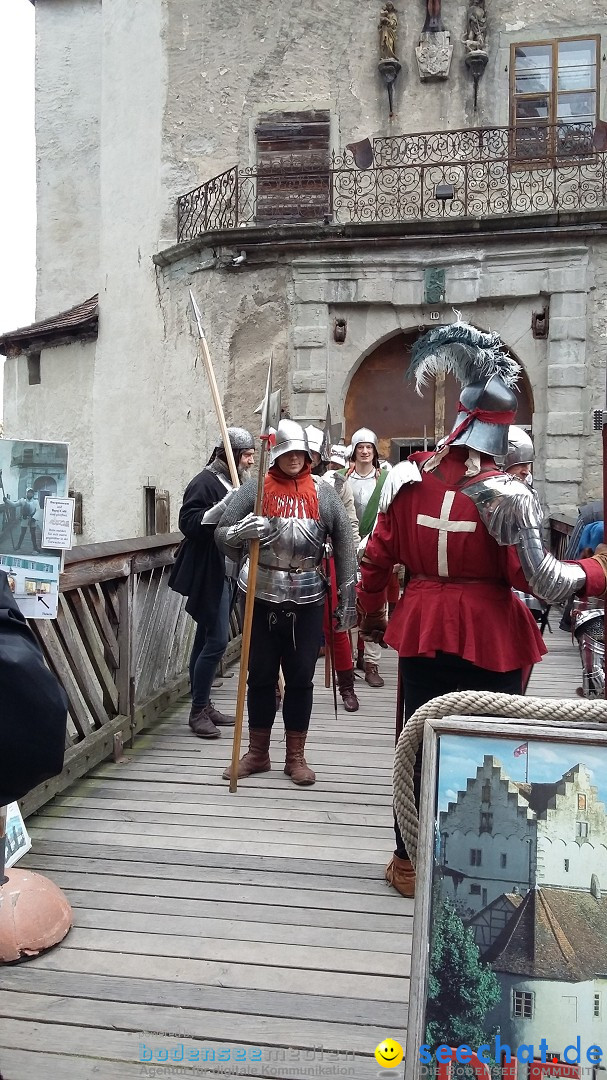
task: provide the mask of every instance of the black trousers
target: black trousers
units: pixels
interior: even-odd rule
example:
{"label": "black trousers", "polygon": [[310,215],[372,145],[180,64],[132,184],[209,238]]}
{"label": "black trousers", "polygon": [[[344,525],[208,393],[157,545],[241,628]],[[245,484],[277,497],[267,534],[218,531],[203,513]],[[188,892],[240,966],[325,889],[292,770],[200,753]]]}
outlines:
{"label": "black trousers", "polygon": [[322,635],[324,602],[308,604],[273,604],[257,600],[254,606],[249,663],[247,703],[250,728],[272,728],[276,713],[276,686],[281,665],[285,682],[285,690],[282,708],[284,724],[286,731],[304,732],[308,729],[313,701],[313,678]]}
{"label": "black trousers", "polygon": [[[479,667],[453,654],[438,652],[435,658],[419,657],[399,657],[399,670],[404,701],[404,712],[405,724],[417,709],[432,699],[447,693],[466,690],[487,691],[522,695],[522,670],[518,669],[501,673]],[[414,768],[414,790],[416,806],[419,810],[420,800],[422,748],[419,748]],[[402,858],[409,857],[395,819],[396,855]]]}

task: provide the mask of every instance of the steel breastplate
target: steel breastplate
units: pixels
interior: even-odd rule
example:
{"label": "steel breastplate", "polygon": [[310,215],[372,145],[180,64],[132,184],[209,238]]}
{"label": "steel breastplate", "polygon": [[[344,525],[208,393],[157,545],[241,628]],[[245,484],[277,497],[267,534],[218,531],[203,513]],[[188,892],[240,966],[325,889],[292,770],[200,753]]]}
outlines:
{"label": "steel breastplate", "polygon": [[[311,603],[321,601],[326,593],[326,582],[320,568],[327,531],[323,523],[312,518],[270,518],[271,523],[278,532],[269,543],[261,541],[255,594],[257,598],[276,603],[288,601],[299,603]],[[248,558],[243,565],[238,580],[239,587],[246,592],[248,577]]]}

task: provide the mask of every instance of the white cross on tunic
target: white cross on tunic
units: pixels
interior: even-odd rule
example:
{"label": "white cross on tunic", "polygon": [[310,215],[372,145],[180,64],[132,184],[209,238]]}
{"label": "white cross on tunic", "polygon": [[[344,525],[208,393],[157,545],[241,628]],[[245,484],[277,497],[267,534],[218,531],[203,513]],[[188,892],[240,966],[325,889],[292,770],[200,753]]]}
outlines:
{"label": "white cross on tunic", "polygon": [[450,520],[449,515],[457,492],[451,491],[446,491],[438,518],[423,514],[417,514],[417,524],[438,530],[438,576],[448,578],[449,574],[447,551],[448,533],[462,532],[473,533],[476,529],[478,522]]}

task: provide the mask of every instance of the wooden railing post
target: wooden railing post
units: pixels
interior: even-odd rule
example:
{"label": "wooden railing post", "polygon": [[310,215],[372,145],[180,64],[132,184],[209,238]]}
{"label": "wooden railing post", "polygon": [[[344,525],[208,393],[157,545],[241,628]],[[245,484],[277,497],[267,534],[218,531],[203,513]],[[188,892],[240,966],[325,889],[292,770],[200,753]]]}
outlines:
{"label": "wooden railing post", "polygon": [[119,607],[118,641],[119,653],[119,661],[117,677],[119,711],[122,715],[132,718],[134,707],[133,692],[134,680],[133,674],[134,666],[134,630],[135,620],[134,613],[136,576],[133,572],[131,559],[129,575],[120,581],[117,588]]}
{"label": "wooden railing post", "polygon": [[[68,741],[63,772],[30,792],[21,803],[25,817],[109,756],[121,760],[123,744],[132,743],[135,733],[155,719],[165,707],[188,691],[188,670],[193,624],[185,609],[185,598],[168,588],[168,579],[181,534],[175,533],[162,536],[146,536],[77,547],[66,554],[66,565],[59,584],[59,614],[56,620],[31,621],[30,625],[44,652],[46,661],[63,684],[69,700]],[[239,626],[231,625],[230,655],[234,659],[238,649]]]}

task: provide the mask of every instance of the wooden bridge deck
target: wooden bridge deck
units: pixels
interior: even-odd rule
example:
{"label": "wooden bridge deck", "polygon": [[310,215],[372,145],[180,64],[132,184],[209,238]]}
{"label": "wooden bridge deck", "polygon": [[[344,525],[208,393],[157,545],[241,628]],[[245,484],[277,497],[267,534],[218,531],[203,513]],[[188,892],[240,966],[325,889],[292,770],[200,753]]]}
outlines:
{"label": "wooden bridge deck", "polygon": [[[229,756],[230,736],[209,743],[194,738],[187,728],[188,703],[169,709],[154,730],[139,737],[123,763],[104,763],[28,821],[34,848],[19,865],[43,872],[64,889],[74,908],[74,927],[62,945],[32,962],[0,969],[0,1070],[5,1080],[36,1080],[47,1075],[69,1080],[118,1080],[190,1070],[197,1076],[301,1078],[312,1075],[345,1075],[362,1080],[384,1074],[373,1058],[374,1047],[386,1036],[404,1040],[413,903],[401,898],[383,882],[383,867],[392,847],[391,774],[396,673],[395,654],[386,652],[382,667],[387,686],[375,691],[360,682],[361,711],[353,716],[340,709],[336,723],[320,666],[308,757],[318,773],[315,787],[297,790],[282,773],[283,750],[281,724],[275,728],[272,773],[244,781],[233,797],[219,775]],[[554,628],[548,658],[534,675],[530,692],[551,696],[573,696],[579,681],[577,656],[568,639]],[[226,678],[214,698],[226,710],[235,703],[236,678]],[[172,1049],[178,1057],[163,1064],[148,1059],[148,1051]],[[178,1060],[179,1047],[199,1053],[199,1061]]]}

